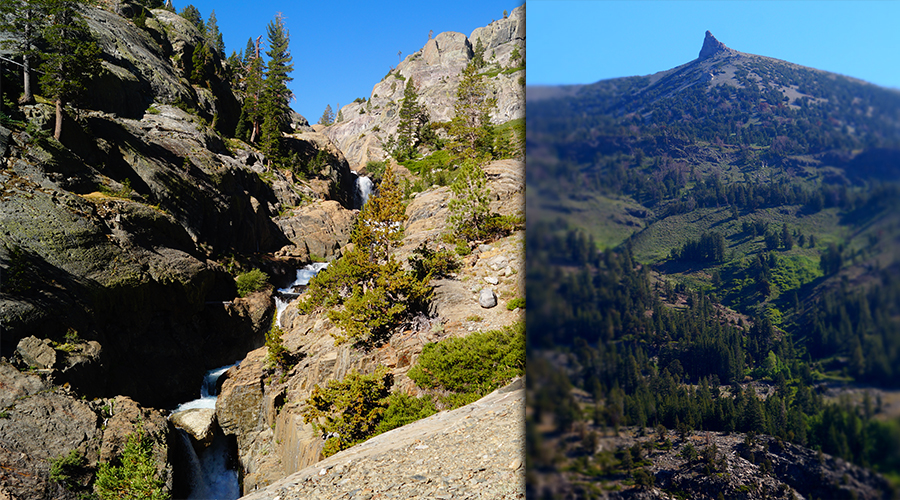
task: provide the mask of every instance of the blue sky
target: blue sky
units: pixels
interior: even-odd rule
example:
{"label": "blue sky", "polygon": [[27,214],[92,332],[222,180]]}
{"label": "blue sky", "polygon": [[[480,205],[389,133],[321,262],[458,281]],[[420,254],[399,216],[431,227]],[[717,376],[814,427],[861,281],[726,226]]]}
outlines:
{"label": "blue sky", "polygon": [[529,85],[587,83],[610,78],[650,74],[672,68],[697,58],[707,29],[729,48],[748,53],[762,55],[857,78],[886,87],[900,88],[900,1],[639,1],[583,1],[533,0],[528,2],[527,77]]}
{"label": "blue sky", "polygon": [[397,52],[401,50],[403,58],[425,46],[430,29],[436,34],[446,31],[461,32],[468,36],[475,28],[487,25],[493,20],[502,18],[504,10],[510,11],[522,4],[522,0],[459,0],[452,2],[412,1],[346,1],[338,0],[291,2],[268,0],[243,1],[172,0],[177,12],[192,3],[207,21],[213,9],[226,46],[226,55],[245,49],[248,39],[262,35],[265,44],[267,25],[280,11],[285,18],[290,37],[290,48],[294,62],[293,81],[290,86],[295,95],[292,107],[312,123],[317,122],[328,103],[337,112],[336,106],[348,104],[358,97],[369,97],[373,86],[398,64]]}

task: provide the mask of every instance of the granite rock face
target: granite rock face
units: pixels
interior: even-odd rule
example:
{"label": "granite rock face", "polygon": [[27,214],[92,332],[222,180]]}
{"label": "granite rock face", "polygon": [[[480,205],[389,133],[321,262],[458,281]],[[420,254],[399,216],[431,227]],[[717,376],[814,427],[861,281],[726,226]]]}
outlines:
{"label": "granite rock face", "polygon": [[[446,32],[435,35],[422,49],[405,57],[403,61],[380,82],[374,86],[368,98],[343,106],[340,110],[344,120],[328,127],[324,131],[343,151],[353,169],[358,170],[371,161],[380,161],[387,158],[382,142],[396,132],[399,121],[398,115],[407,79],[412,78],[417,88],[417,102],[427,109],[431,122],[447,122],[454,116],[454,106],[460,72],[472,58],[479,38],[485,48],[486,71],[490,68],[497,69],[497,74],[486,79],[492,94],[497,100],[497,106],[491,117],[493,123],[498,124],[525,116],[523,78],[525,69],[508,72],[502,70],[521,66],[525,56],[525,6],[519,6],[506,18],[494,21],[487,26],[475,29],[469,36],[454,32]],[[514,49],[518,51],[522,60],[512,61]]]}

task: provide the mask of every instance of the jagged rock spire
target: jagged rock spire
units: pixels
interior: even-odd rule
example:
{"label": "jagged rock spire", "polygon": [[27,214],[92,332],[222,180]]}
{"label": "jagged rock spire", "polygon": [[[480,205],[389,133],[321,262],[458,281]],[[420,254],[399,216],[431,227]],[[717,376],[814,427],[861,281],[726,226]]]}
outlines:
{"label": "jagged rock spire", "polygon": [[732,52],[729,48],[715,38],[710,31],[706,31],[704,42],[699,55],[699,59],[703,60],[713,56],[721,52]]}

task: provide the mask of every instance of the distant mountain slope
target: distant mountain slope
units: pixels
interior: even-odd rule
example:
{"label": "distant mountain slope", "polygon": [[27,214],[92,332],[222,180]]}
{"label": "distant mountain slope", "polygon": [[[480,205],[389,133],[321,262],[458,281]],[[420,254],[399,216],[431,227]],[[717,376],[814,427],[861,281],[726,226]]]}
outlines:
{"label": "distant mountain slope", "polygon": [[[527,154],[528,266],[528,337],[529,471],[535,496],[622,498],[715,498],[716,493],[744,498],[782,498],[844,495],[855,498],[889,498],[894,486],[873,471],[895,478],[900,470],[900,422],[881,401],[895,398],[900,380],[900,172],[900,93],[850,78],[728,48],[707,32],[698,59],[659,73],[560,87],[528,88]],[[786,454],[783,441],[821,451],[809,469],[824,488],[814,493],[798,469],[779,469]],[[826,453],[870,469],[844,473],[839,484],[827,479]],[[622,426],[655,429],[658,439],[638,444]],[[711,433],[742,433],[743,447],[711,441]],[[719,484],[717,477],[751,477],[748,484]],[[767,450],[755,450],[758,435],[774,436]],[[848,479],[859,471],[859,484]]]}

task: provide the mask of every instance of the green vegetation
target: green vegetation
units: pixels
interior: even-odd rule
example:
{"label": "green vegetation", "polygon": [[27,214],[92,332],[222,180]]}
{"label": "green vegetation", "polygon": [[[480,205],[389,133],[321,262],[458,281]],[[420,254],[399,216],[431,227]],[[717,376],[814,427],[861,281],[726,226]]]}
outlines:
{"label": "green vegetation", "polygon": [[315,423],[326,440],[322,453],[326,457],[338,452],[365,440],[372,436],[386,410],[394,377],[386,367],[381,366],[373,373],[365,376],[354,370],[341,381],[330,380],[324,388],[316,385],[307,400],[307,406],[303,413],[306,423]]}
{"label": "green vegetation", "polygon": [[87,488],[85,479],[89,479],[93,472],[87,466],[87,460],[81,452],[77,449],[73,449],[67,454],[61,454],[56,458],[51,460],[50,476],[50,480],[61,485],[67,490],[75,492],[81,491],[86,493]]}
{"label": "green vegetation", "polygon": [[58,141],[62,134],[64,106],[71,100],[80,96],[86,91],[88,83],[100,70],[100,49],[77,7],[80,2],[65,0],[44,0],[43,7],[51,22],[43,29],[42,35],[47,48],[41,55],[40,80],[43,94],[56,102],[56,122],[54,136]]}
{"label": "green vegetation", "polygon": [[260,290],[267,286],[268,275],[264,272],[258,269],[254,269],[252,270],[238,275],[235,281],[239,298],[240,297],[245,297],[252,293]]}
{"label": "green vegetation", "polygon": [[475,333],[463,338],[455,338],[426,345],[418,362],[409,372],[418,385],[429,392],[418,398],[402,392],[390,392],[394,377],[384,365],[368,376],[354,371],[340,381],[330,380],[324,388],[316,385],[307,401],[303,414],[306,422],[315,422],[326,441],[323,454],[328,456],[379,434],[429,416],[441,409],[454,409],[475,401],[517,376],[524,375],[525,346],[524,325],[518,324],[501,330]]}
{"label": "green vegetation", "polygon": [[393,257],[391,250],[397,246],[402,236],[402,225],[405,215],[401,192],[394,178],[393,170],[387,169],[378,189],[362,209],[356,222],[351,238],[354,248],[316,276],[310,283],[306,298],[299,306],[301,312],[309,313],[319,308],[329,308],[328,316],[342,331],[334,338],[337,344],[351,342],[359,348],[368,349],[381,345],[389,338],[394,329],[404,321],[424,311],[432,292],[426,281],[419,280],[414,273],[403,269],[402,263]]}
{"label": "green vegetation", "polygon": [[109,500],[127,498],[136,498],[156,500],[166,500],[170,497],[165,491],[165,481],[156,471],[153,456],[153,446],[149,437],[145,435],[142,428],[138,427],[134,433],[130,434],[122,453],[114,462],[100,463],[96,476],[95,491],[101,500]]}
{"label": "green vegetation", "polygon": [[284,346],[282,339],[283,331],[278,324],[277,317],[273,319],[271,327],[266,333],[265,338],[265,345],[267,348],[267,360],[270,365],[279,367],[283,372],[287,372],[290,368],[291,360],[291,356]]}
{"label": "green vegetation", "polygon": [[437,278],[446,277],[462,268],[462,262],[450,251],[442,248],[437,250],[430,250],[424,241],[420,246],[413,250],[413,254],[409,259],[409,263],[416,278],[422,282],[426,282],[433,278]]}
{"label": "green vegetation", "polygon": [[465,337],[448,339],[438,343],[426,344],[416,366],[411,369],[408,374],[421,388],[438,389],[459,393],[473,393],[483,396],[515,377],[524,373],[525,361],[525,344],[524,327],[521,323],[501,330],[473,333]]}
{"label": "green vegetation", "polygon": [[525,309],[526,303],[526,299],[521,297],[516,297],[518,298],[510,299],[507,303],[507,309],[512,311],[518,308]]}

